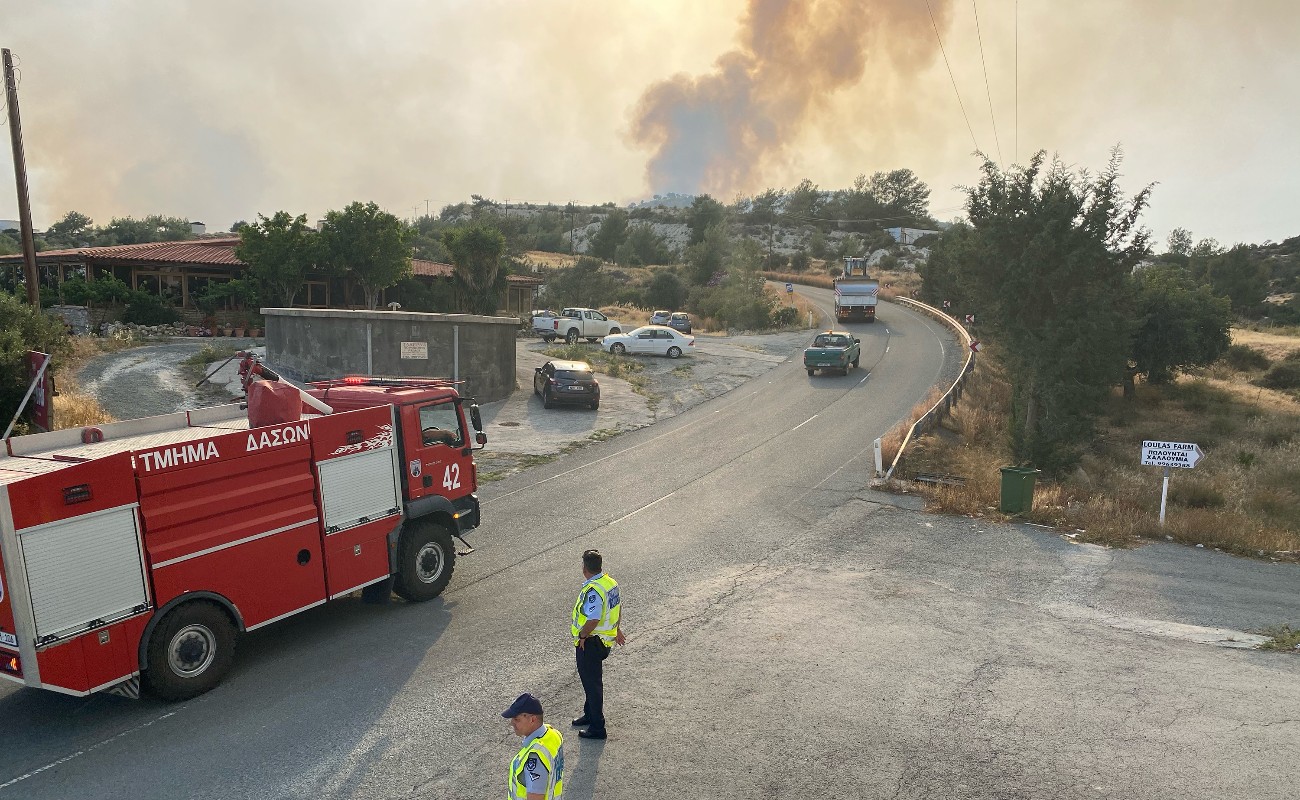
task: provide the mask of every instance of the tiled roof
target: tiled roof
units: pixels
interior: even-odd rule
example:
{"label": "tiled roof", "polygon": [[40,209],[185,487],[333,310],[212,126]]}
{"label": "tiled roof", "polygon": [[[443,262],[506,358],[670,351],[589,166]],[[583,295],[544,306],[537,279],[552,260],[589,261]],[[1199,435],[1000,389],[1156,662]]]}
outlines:
{"label": "tiled roof", "polygon": [[[94,262],[194,264],[242,267],[246,264],[235,256],[234,248],[240,241],[239,237],[216,237],[204,239],[41,251],[37,253],[37,263],[50,260],[63,261],[85,260]],[[413,258],[412,269],[414,275],[432,277],[450,277],[454,271],[452,265]],[[22,263],[22,254],[0,257],[0,263]]]}
{"label": "tiled roof", "polygon": [[[102,262],[132,262],[181,263],[238,266],[244,265],[234,254],[234,247],[239,241],[239,237],[220,237],[220,238],[174,241],[42,251],[36,254],[38,262],[50,260],[86,260]],[[21,255],[0,258],[0,261],[21,261]]]}
{"label": "tiled roof", "polygon": [[452,265],[419,259],[412,259],[412,269],[413,275],[419,276],[438,277],[449,277],[453,274],[454,268]]}

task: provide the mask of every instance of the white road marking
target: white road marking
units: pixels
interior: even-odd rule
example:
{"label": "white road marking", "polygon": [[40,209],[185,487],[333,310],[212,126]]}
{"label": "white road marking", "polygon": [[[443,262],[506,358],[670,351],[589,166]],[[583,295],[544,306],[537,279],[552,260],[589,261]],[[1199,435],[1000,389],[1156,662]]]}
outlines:
{"label": "white road marking", "polygon": [[869,373],[863,377],[859,382],[857,385],[860,386],[867,381],[867,379],[870,377],[870,373]]}
{"label": "white road marking", "polygon": [[0,791],[14,785],[113,742],[121,738],[150,726],[175,715],[179,711],[171,711],[155,719],[122,732],[116,735],[56,760],[46,765],[27,772],[0,785]]}
{"label": "white road marking", "polygon": [[819,416],[820,415],[814,414],[813,416],[791,429],[792,431],[797,430],[801,427]]}
{"label": "white road marking", "polygon": [[610,525],[616,524],[629,518],[644,510],[649,508],[658,503],[676,494],[676,489],[675,491],[643,506],[624,516],[607,524]]}

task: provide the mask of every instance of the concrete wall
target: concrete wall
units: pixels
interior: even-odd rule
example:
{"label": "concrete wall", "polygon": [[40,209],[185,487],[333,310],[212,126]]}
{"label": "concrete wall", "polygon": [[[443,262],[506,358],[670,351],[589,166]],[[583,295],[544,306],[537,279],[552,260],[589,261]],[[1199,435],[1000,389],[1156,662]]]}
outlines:
{"label": "concrete wall", "polygon": [[292,380],[303,381],[335,378],[350,374],[386,376],[459,378],[464,381],[460,394],[486,402],[506,398],[515,388],[515,351],[517,318],[461,314],[281,308],[263,308],[268,364]]}

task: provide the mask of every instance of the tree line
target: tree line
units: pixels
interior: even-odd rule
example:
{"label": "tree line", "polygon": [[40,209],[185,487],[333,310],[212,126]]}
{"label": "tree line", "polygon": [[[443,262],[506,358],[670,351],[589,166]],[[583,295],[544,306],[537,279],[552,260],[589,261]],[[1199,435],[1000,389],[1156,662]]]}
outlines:
{"label": "tree line", "polygon": [[1112,387],[1123,386],[1130,396],[1135,375],[1156,383],[1168,382],[1178,370],[1211,364],[1229,350],[1232,315],[1263,299],[1259,285],[1242,294],[1232,288],[1249,271],[1211,246],[1202,249],[1203,268],[1194,268],[1190,251],[1152,260],[1149,232],[1138,223],[1149,202],[1151,186],[1127,197],[1119,187],[1119,150],[1099,174],[1076,171],[1038,152],[1026,166],[1004,170],[986,159],[979,184],[967,189],[967,222],[953,226],[933,245],[928,262],[922,267],[922,299],[936,306],[947,302],[958,319],[972,313],[980,339],[997,343],[1012,386],[1012,451],[1017,461],[1056,472],[1074,465],[1094,433],[1096,417]]}

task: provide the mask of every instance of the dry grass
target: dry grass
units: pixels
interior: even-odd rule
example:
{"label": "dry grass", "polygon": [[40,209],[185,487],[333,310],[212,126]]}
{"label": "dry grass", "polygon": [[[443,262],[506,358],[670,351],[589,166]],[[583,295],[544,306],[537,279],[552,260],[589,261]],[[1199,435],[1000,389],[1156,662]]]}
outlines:
{"label": "dry grass", "polygon": [[100,338],[74,335],[71,339],[72,354],[62,362],[55,365],[55,379],[57,394],[53,399],[54,425],[56,429],[76,428],[112,422],[114,418],[106,412],[94,397],[82,392],[74,377],[89,360],[101,354],[120,351],[138,345],[138,341],[127,338]]}
{"label": "dry grass", "polygon": [[1300,351],[1300,337],[1270,332],[1265,332],[1233,327],[1231,334],[1233,344],[1245,345],[1262,353],[1272,361],[1282,361],[1290,354]]}
{"label": "dry grass", "polygon": [[[1029,520],[1081,533],[1081,540],[1121,547],[1142,539],[1168,539],[1241,554],[1300,560],[1300,404],[1279,402],[1251,387],[1243,388],[1226,380],[1185,376],[1170,386],[1139,385],[1136,399],[1126,402],[1117,390],[1107,402],[1096,436],[1075,471],[1050,479],[1040,476]],[[1007,419],[1010,397],[1009,384],[986,352],[967,386],[965,397],[939,431],[908,447],[906,473],[939,472],[966,477],[965,486],[919,487],[938,511],[999,518],[1000,467],[1011,463]],[[1140,441],[1152,438],[1197,442],[1207,455],[1194,470],[1173,470],[1165,527],[1158,522],[1162,477],[1161,469],[1139,465]]]}
{"label": "dry grass", "polygon": [[525,264],[542,268],[565,268],[573,266],[579,257],[573,255],[541,251],[525,251],[522,256],[522,260]]}

